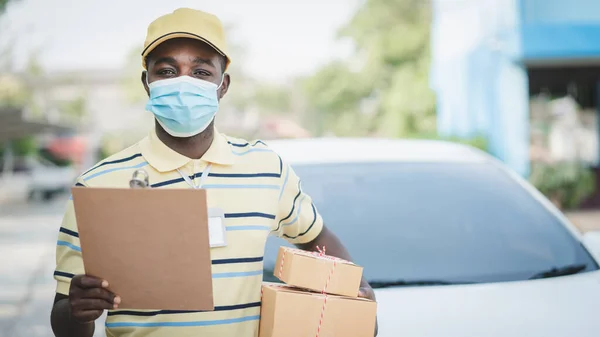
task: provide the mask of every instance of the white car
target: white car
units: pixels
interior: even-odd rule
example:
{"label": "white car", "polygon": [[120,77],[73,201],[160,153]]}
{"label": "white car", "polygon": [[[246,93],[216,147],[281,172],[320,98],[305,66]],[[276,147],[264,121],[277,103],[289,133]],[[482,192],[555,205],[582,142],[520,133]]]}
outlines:
{"label": "white car", "polygon": [[29,171],[27,172],[29,180],[28,187],[29,198],[33,200],[50,200],[55,196],[62,193],[68,194],[69,190],[73,185],[77,177],[77,172],[72,166],[61,167],[41,158],[28,160],[28,165]]}
{"label": "white car", "polygon": [[[375,289],[378,302],[379,336],[386,337],[472,337],[559,337],[600,337],[600,270],[600,233],[590,233],[583,236],[549,201],[527,182],[485,153],[470,147],[446,142],[368,139],[304,139],[266,142],[291,165],[302,180],[302,189],[312,196],[328,227],[340,237],[357,263],[365,267],[364,274]],[[276,281],[272,275],[278,246],[287,244],[283,239],[269,238],[265,254],[265,281]]]}

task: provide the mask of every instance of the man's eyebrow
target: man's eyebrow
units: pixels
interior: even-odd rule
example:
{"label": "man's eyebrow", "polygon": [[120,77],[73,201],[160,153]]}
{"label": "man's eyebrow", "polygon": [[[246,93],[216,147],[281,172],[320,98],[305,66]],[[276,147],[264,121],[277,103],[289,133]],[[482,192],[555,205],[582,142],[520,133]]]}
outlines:
{"label": "man's eyebrow", "polygon": [[199,57],[196,57],[193,61],[193,63],[200,64],[207,64],[213,67],[216,67],[211,59],[207,59]]}
{"label": "man's eyebrow", "polygon": [[176,58],[170,57],[159,57],[155,62],[155,64],[166,63],[172,65],[176,65],[177,63],[175,59]]}

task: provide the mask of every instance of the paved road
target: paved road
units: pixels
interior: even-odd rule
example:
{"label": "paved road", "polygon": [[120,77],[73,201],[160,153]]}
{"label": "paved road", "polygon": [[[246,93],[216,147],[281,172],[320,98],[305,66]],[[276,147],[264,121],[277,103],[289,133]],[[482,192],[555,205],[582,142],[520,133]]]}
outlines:
{"label": "paved road", "polygon": [[[52,337],[49,321],[49,316],[55,290],[55,283],[52,276],[55,256],[55,245],[57,234],[66,200],[58,200],[50,204],[32,206],[22,205],[0,205],[0,336],[21,337]],[[103,322],[99,322],[97,329],[97,336],[103,336]]]}

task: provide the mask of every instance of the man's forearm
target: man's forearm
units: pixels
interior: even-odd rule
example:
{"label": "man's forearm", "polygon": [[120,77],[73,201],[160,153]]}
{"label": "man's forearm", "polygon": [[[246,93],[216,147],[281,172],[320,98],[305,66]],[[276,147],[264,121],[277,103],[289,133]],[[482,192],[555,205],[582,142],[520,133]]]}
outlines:
{"label": "man's forearm", "polygon": [[56,301],[53,307],[51,315],[51,323],[53,332],[56,337],[92,337],[94,333],[95,327],[95,323],[85,323],[83,324],[75,321],[72,317],[68,298],[66,298]]}

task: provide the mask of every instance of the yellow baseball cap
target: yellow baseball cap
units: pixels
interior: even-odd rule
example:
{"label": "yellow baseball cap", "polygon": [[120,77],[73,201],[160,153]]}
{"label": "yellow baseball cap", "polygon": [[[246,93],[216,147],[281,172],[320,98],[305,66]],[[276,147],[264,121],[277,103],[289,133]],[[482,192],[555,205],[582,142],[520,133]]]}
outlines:
{"label": "yellow baseball cap", "polygon": [[199,40],[206,43],[215,49],[219,53],[225,57],[227,61],[226,68],[231,63],[227,51],[224,30],[221,22],[215,15],[198,10],[186,8],[180,8],[169,14],[160,17],[154,21],[149,25],[142,55],[142,65],[146,69],[146,58],[148,54],[160,44],[168,40],[176,38],[190,38]]}

